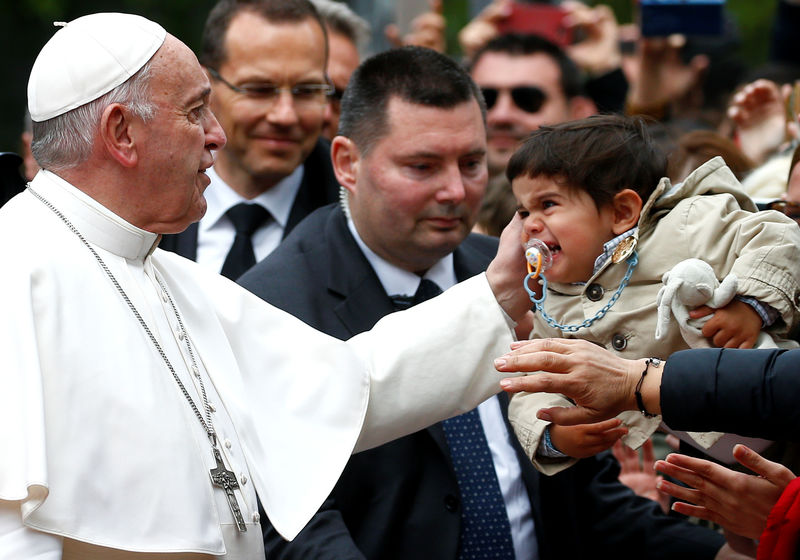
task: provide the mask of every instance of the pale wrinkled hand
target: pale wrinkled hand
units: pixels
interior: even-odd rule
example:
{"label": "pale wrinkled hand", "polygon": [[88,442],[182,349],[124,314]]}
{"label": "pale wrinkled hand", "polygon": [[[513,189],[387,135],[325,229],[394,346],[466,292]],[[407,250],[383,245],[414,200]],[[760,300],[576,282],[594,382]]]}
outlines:
{"label": "pale wrinkled hand", "polygon": [[791,90],[789,85],[781,86],[769,80],[759,79],[744,86],[733,97],[727,111],[728,116],[734,124],[734,133],[738,144],[742,151],[756,163],[762,163],[782,146],[786,140],[797,135],[797,128],[793,121],[787,121],[786,106]]}
{"label": "pale wrinkled hand", "polygon": [[499,34],[499,25],[511,15],[511,0],[494,0],[481,11],[478,15],[459,31],[458,40],[464,57],[470,58],[488,42]]}
{"label": "pale wrinkled hand", "polygon": [[702,306],[690,311],[689,315],[691,319],[696,319],[711,315],[713,316],[703,325],[702,334],[711,341],[715,347],[726,348],[753,348],[763,326],[763,321],[753,307],[742,301],[734,299],[727,305],[718,309],[714,309],[707,306]]}
{"label": "pale wrinkled hand", "polygon": [[[531,301],[523,286],[523,282],[527,273],[524,251],[520,242],[522,227],[522,220],[516,212],[501,234],[497,254],[487,268],[486,277],[498,302],[511,319],[518,322],[524,321],[531,308]],[[527,324],[532,324],[529,317]]]}
{"label": "pale wrinkled hand", "polygon": [[617,417],[596,423],[568,426],[550,425],[550,435],[553,446],[561,452],[573,458],[585,458],[593,456],[612,447],[622,437],[628,434],[628,429]]}
{"label": "pale wrinkled hand", "polygon": [[405,35],[401,37],[398,27],[392,24],[386,26],[384,33],[392,46],[396,47],[410,45],[425,47],[444,53],[446,49],[446,39],[445,34],[446,22],[442,12],[442,0],[429,0],[430,10],[414,18],[411,23],[411,30]]}
{"label": "pale wrinkled hand", "polygon": [[562,425],[588,424],[612,418],[624,410],[636,409],[634,397],[634,388],[644,368],[644,360],[626,360],[588,341],[576,339],[536,339],[512,343],[512,350],[495,361],[495,368],[501,372],[539,372],[532,375],[502,379],[501,386],[506,392],[547,392],[564,394],[573,400],[577,406],[541,409],[536,415],[541,419]]}
{"label": "pale wrinkled hand", "polygon": [[766,526],[767,517],[785,488],[796,477],[787,467],[764,458],[744,445],[737,444],[732,452],[737,461],[755,473],[755,475],[737,472],[710,461],[678,454],[671,454],[663,461],[656,461],[657,471],[683,482],[688,488],[663,480],[658,485],[658,489],[682,501],[672,504],[673,511],[716,523],[735,534],[752,539],[758,539]]}
{"label": "pale wrinkled hand", "polygon": [[632,449],[620,441],[616,442],[612,448],[612,452],[620,464],[619,480],[639,496],[647,498],[658,503],[664,513],[669,512],[670,497],[658,491],[657,485],[664,478],[656,473],[652,439],[647,439],[641,447],[641,458],[639,451]]}
{"label": "pale wrinkled hand", "polygon": [[580,28],[585,34],[585,38],[577,43],[567,46],[566,50],[568,55],[578,66],[591,75],[601,75],[621,66],[622,57],[619,45],[619,34],[618,25],[614,12],[608,5],[602,4],[592,7],[573,0],[567,0],[560,5],[569,13],[565,21],[568,28],[576,29]]}

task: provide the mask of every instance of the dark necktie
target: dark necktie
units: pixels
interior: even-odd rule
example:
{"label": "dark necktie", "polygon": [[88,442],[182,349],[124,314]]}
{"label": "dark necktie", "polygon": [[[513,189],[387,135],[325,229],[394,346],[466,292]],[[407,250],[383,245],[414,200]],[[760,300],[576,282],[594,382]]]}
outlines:
{"label": "dark necktie", "polygon": [[390,297],[396,310],[405,310],[417,304],[437,296],[442,293],[441,288],[434,282],[428,279],[423,278],[418,286],[417,290],[413,296],[399,295],[394,295]]}
{"label": "dark necktie", "polygon": [[[477,408],[442,422],[462,500],[462,519],[459,546],[459,560],[511,560],[515,558],[508,516],[491,454]],[[406,309],[440,294],[441,290],[437,284],[427,279],[422,279],[414,296],[392,296],[392,300],[398,310]]]}
{"label": "dark necktie", "polygon": [[226,214],[233,224],[236,232],[234,241],[227,255],[221,271],[221,274],[233,280],[237,279],[246,271],[255,264],[256,260],[252,242],[252,234],[270,218],[270,213],[263,207],[257,204],[239,203],[228,210]]}

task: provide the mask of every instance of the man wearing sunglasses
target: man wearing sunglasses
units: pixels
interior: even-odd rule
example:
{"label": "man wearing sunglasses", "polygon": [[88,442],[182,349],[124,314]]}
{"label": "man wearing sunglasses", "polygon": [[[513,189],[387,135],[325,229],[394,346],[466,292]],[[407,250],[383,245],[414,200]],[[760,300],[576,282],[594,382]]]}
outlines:
{"label": "man wearing sunglasses", "polygon": [[595,102],[581,94],[581,80],[578,68],[560,47],[545,39],[535,35],[508,34],[496,37],[477,52],[471,62],[470,74],[483,93],[487,107],[488,158],[490,182],[478,224],[488,233],[498,236],[503,224],[507,223],[516,206],[510,193],[510,188],[503,175],[507,163],[519,144],[529,133],[543,125],[557,124],[565,121],[587,117],[597,112]]}
{"label": "man wearing sunglasses", "polygon": [[227,145],[218,153],[214,167],[208,171],[212,182],[205,194],[209,208],[203,219],[180,234],[166,236],[159,245],[234,279],[273,250],[300,220],[316,208],[338,199],[338,187],[330,162],[330,145],[320,138],[327,106],[334,89],[326,73],[327,41],[325,28],[314,6],[307,0],[220,0],[210,13],[206,21],[200,58],[210,78],[212,89],[212,108],[228,138]]}

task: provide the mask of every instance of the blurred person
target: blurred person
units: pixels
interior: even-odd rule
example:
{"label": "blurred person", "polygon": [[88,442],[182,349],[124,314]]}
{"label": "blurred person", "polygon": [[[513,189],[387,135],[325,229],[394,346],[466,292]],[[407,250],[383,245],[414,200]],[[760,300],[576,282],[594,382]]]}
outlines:
{"label": "blurred person", "polygon": [[513,195],[503,173],[511,156],[525,137],[541,125],[554,124],[587,116],[596,112],[596,107],[591,100],[582,95],[580,71],[563,50],[552,42],[534,35],[507,34],[496,37],[479,50],[471,62],[470,74],[482,91],[487,107],[488,163],[490,179],[484,204],[480,211],[477,223],[478,231],[497,236],[514,212]]}
{"label": "blurred person", "polygon": [[326,28],[328,43],[327,75],[335,89],[329,100],[321,135],[330,142],[337,134],[341,98],[351,75],[360,63],[361,51],[369,41],[371,31],[368,23],[354,12],[344,3],[333,0],[312,0]]}
{"label": "blurred person", "polygon": [[428,0],[429,9],[413,18],[410,24],[410,30],[403,36],[396,24],[390,24],[385,27],[384,32],[389,44],[394,47],[405,46],[420,46],[425,47],[444,54],[446,50],[446,39],[445,35],[446,21],[443,15],[443,0]]}
{"label": "blurred person", "polygon": [[213,169],[208,172],[212,182],[206,193],[208,211],[202,219],[182,233],[163,238],[161,247],[196,261],[202,265],[233,279],[271,252],[301,219],[315,209],[338,199],[338,187],[331,167],[329,142],[320,138],[330,95],[335,91],[326,77],[327,55],[326,29],[315,8],[308,0],[220,0],[212,9],[205,23],[200,60],[209,74],[212,86],[211,106],[229,140],[219,152]]}
{"label": "blurred person", "polygon": [[728,101],[744,75],[745,65],[739,53],[740,37],[736,24],[729,14],[724,13],[723,32],[719,35],[689,35],[674,34],[666,37],[642,37],[638,26],[629,26],[626,31],[627,39],[634,44],[633,53],[623,65],[630,85],[625,111],[632,115],[647,115],[685,131],[701,128],[716,129],[724,119]]}
{"label": "blurred person", "polygon": [[742,186],[749,195],[761,203],[780,197],[786,192],[786,178],[791,172],[792,152],[800,134],[798,127],[798,113],[800,109],[798,94],[790,84],[779,84],[771,80],[757,79],[741,88],[733,97],[729,105],[727,114],[733,126],[733,139],[741,148],[758,166],[744,179]]}
{"label": "blurred person", "polygon": [[23,159],[23,164],[24,176],[28,181],[32,180],[35,175],[38,171],[39,167],[31,151],[32,133],[32,123],[29,112],[26,107],[24,122],[24,128],[21,137],[21,156]]}
{"label": "blurred person", "polygon": [[709,160],[717,156],[721,156],[736,178],[741,182],[755,166],[754,162],[748,158],[736,144],[731,140],[714,131],[708,130],[694,130],[683,135],[678,139],[676,150],[669,155],[668,169],[667,173],[672,183],[678,183],[682,181],[693,171]]}

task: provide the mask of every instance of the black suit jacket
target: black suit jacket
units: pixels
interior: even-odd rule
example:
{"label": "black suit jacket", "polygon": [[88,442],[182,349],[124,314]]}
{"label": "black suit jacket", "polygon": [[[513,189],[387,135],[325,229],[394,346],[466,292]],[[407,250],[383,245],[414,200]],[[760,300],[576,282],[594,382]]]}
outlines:
{"label": "black suit jacket", "polygon": [[[339,197],[339,185],[332,168],[330,152],[330,144],[327,140],[320,138],[304,163],[304,171],[302,181],[291,210],[283,236],[285,238],[298,223],[317,208],[337,201]],[[178,234],[164,235],[158,247],[174,252],[191,260],[196,260],[198,241],[198,223],[193,223],[185,230]]]}
{"label": "black suit jacket", "polygon": [[0,206],[4,205],[6,202],[25,189],[26,185],[26,181],[21,172],[22,158],[16,154],[11,152],[0,152]]}
{"label": "black suit jacket", "polygon": [[[384,558],[445,560],[457,557],[460,520],[460,495],[440,423],[379,447],[353,455],[332,494],[306,528],[290,544],[283,540],[263,517],[267,558],[326,559]],[[549,479],[537,473],[517,443],[516,449],[522,470],[522,478],[531,502],[541,559],[598,557],[604,550],[613,558],[712,558],[721,544],[720,536],[663,515],[654,503],[637,497],[617,480],[618,466],[610,453],[583,462]],[[239,282],[257,295],[319,329],[343,340],[371,328],[379,319],[394,309],[378,278],[349,232],[343,212],[336,204],[319,209],[303,221],[276,251],[241,277]],[[453,253],[456,272],[459,281],[483,271],[497,249],[497,239],[471,234]],[[507,397],[499,395],[505,417]]]}

